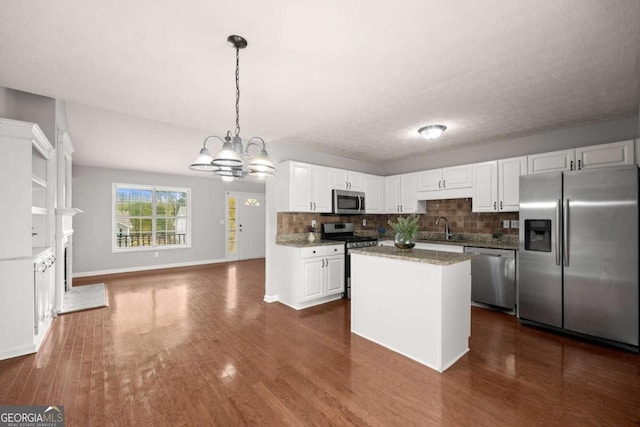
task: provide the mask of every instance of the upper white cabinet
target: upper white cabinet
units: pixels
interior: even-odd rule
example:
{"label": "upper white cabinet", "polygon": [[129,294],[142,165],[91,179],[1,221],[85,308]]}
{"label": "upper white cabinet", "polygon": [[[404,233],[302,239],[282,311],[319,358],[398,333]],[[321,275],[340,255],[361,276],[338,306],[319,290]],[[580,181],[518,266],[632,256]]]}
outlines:
{"label": "upper white cabinet", "polygon": [[292,161],[282,163],[278,178],[278,184],[280,188],[278,192],[279,202],[279,211],[330,213],[332,208],[330,176],[331,168]]}
{"label": "upper white cabinet", "polygon": [[573,170],[575,162],[575,150],[571,149],[569,150],[564,150],[533,155],[528,156],[528,168],[529,174],[534,174],[552,172]]}
{"label": "upper white cabinet", "polygon": [[529,174],[577,170],[604,167],[634,164],[634,140],[617,142],[591,146],[540,154],[532,155],[528,156],[528,168]]}
{"label": "upper white cabinet", "polygon": [[418,200],[431,200],[461,198],[472,197],[473,175],[473,165],[459,166],[420,172],[418,173],[417,194]]}
{"label": "upper white cabinet", "polygon": [[498,207],[498,211],[513,212],[519,211],[519,177],[527,174],[527,158],[525,156],[515,158],[498,160],[498,196],[499,202]]}
{"label": "upper white cabinet", "polygon": [[575,150],[576,154],[577,168],[578,170],[613,166],[628,165],[634,164],[634,141],[632,140],[618,142],[579,148]]}
{"label": "upper white cabinet", "polygon": [[527,157],[521,157],[485,162],[474,165],[473,170],[473,189],[472,212],[511,212],[519,210],[519,176],[527,174]]}
{"label": "upper white cabinet", "polygon": [[386,213],[421,213],[425,212],[425,205],[418,202],[417,190],[418,176],[417,172],[408,174],[396,175],[385,178],[385,184]]}
{"label": "upper white cabinet", "polygon": [[363,174],[363,178],[365,197],[365,209],[366,213],[382,213],[385,211],[384,198],[384,178],[379,176]]}
{"label": "upper white cabinet", "polygon": [[438,191],[450,189],[467,188],[472,188],[472,165],[459,166],[420,172],[418,174],[418,191]]}
{"label": "upper white cabinet", "polygon": [[365,187],[364,186],[364,174],[356,172],[354,172],[338,169],[331,169],[331,185],[333,189],[341,189],[357,191],[363,191]]}

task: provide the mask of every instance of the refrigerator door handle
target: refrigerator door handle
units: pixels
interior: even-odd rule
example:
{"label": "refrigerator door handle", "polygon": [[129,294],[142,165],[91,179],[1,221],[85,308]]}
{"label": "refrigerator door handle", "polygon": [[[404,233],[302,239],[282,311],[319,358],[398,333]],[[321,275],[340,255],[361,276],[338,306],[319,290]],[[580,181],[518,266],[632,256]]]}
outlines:
{"label": "refrigerator door handle", "polygon": [[565,199],[565,205],[563,213],[563,225],[564,237],[563,241],[564,245],[563,251],[564,263],[565,267],[569,267],[569,249],[568,251],[569,243],[569,232],[570,234],[569,225],[569,211],[570,199]]}
{"label": "refrigerator door handle", "polygon": [[561,266],[561,252],[562,246],[561,248],[560,220],[562,209],[562,203],[561,199],[557,199],[556,212],[555,224],[556,246],[556,265]]}

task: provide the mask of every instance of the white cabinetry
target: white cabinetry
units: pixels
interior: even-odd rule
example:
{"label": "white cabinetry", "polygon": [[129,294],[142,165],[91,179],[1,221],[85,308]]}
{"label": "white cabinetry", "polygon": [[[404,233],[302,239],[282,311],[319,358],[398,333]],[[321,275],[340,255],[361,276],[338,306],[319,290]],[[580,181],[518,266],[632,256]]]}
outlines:
{"label": "white cabinetry", "polygon": [[527,157],[521,157],[485,162],[474,165],[473,172],[473,189],[472,212],[513,212],[519,210],[519,176],[527,174]]}
{"label": "white cabinetry", "polygon": [[340,298],[344,290],[345,257],[343,244],[305,247],[301,248],[282,245],[275,245],[276,256],[290,261],[276,266],[277,288],[277,300],[296,309],[301,309],[320,304]]}
{"label": "white cabinetry", "polygon": [[575,150],[576,154],[577,170],[586,169],[615,166],[628,165],[634,164],[634,140],[618,142],[579,148]]}
{"label": "white cabinetry", "polygon": [[[0,289],[0,359],[36,352],[52,318],[55,294],[52,290],[54,271],[52,247],[55,233],[55,171],[53,147],[37,124],[0,118],[0,145],[3,151],[0,157],[0,192],[7,206],[0,210],[0,222],[6,225],[0,247],[0,277],[2,277]],[[46,274],[38,274],[34,267],[43,255],[47,256]]]}
{"label": "white cabinetry", "polygon": [[347,190],[360,191],[364,190],[364,185],[363,181],[364,177],[362,173],[354,172],[338,169],[331,169],[331,185],[333,189],[343,189]]}
{"label": "white cabinetry", "polygon": [[418,173],[407,174],[390,176],[385,178],[386,200],[386,213],[421,213],[425,212],[426,208],[425,204],[418,202],[417,184],[418,178]]}
{"label": "white cabinetry", "polygon": [[279,187],[278,196],[278,211],[303,212],[310,212],[327,213],[331,212],[331,201],[330,168],[298,162],[289,161],[283,163],[280,168],[280,172],[277,178]]}
{"label": "white cabinetry", "polygon": [[498,198],[499,200],[498,211],[513,212],[519,211],[519,177],[527,174],[527,158],[525,156],[515,158],[498,160]]}
{"label": "white cabinetry", "polygon": [[473,165],[459,166],[420,172],[418,174],[417,196],[418,200],[433,200],[472,197],[473,173]]}
{"label": "white cabinetry", "polygon": [[366,213],[384,213],[385,209],[384,200],[384,178],[379,176],[364,174],[363,177],[365,197],[365,209]]}
{"label": "white cabinetry", "polygon": [[472,188],[472,165],[459,166],[420,172],[418,174],[418,191],[438,191],[450,189],[465,188]]}
{"label": "white cabinetry", "polygon": [[626,165],[634,164],[634,140],[630,140],[611,143],[603,144],[553,152],[533,155],[528,156],[528,168],[529,174],[576,170],[604,167]]}

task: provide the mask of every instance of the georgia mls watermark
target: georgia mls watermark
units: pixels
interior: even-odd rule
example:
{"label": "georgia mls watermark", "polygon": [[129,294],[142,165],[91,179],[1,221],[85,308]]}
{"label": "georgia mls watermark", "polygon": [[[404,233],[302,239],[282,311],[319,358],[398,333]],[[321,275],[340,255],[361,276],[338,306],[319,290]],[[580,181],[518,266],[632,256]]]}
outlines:
{"label": "georgia mls watermark", "polygon": [[0,406],[0,427],[64,427],[64,406]]}

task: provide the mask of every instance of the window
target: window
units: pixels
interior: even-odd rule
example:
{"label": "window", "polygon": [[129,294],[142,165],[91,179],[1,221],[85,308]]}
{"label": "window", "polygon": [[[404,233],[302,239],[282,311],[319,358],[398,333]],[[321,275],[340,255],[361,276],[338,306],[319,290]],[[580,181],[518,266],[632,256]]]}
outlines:
{"label": "window", "polygon": [[190,188],[177,188],[146,186],[113,183],[113,235],[112,247],[114,252],[119,251],[146,250],[153,249],[191,247],[190,220]]}

